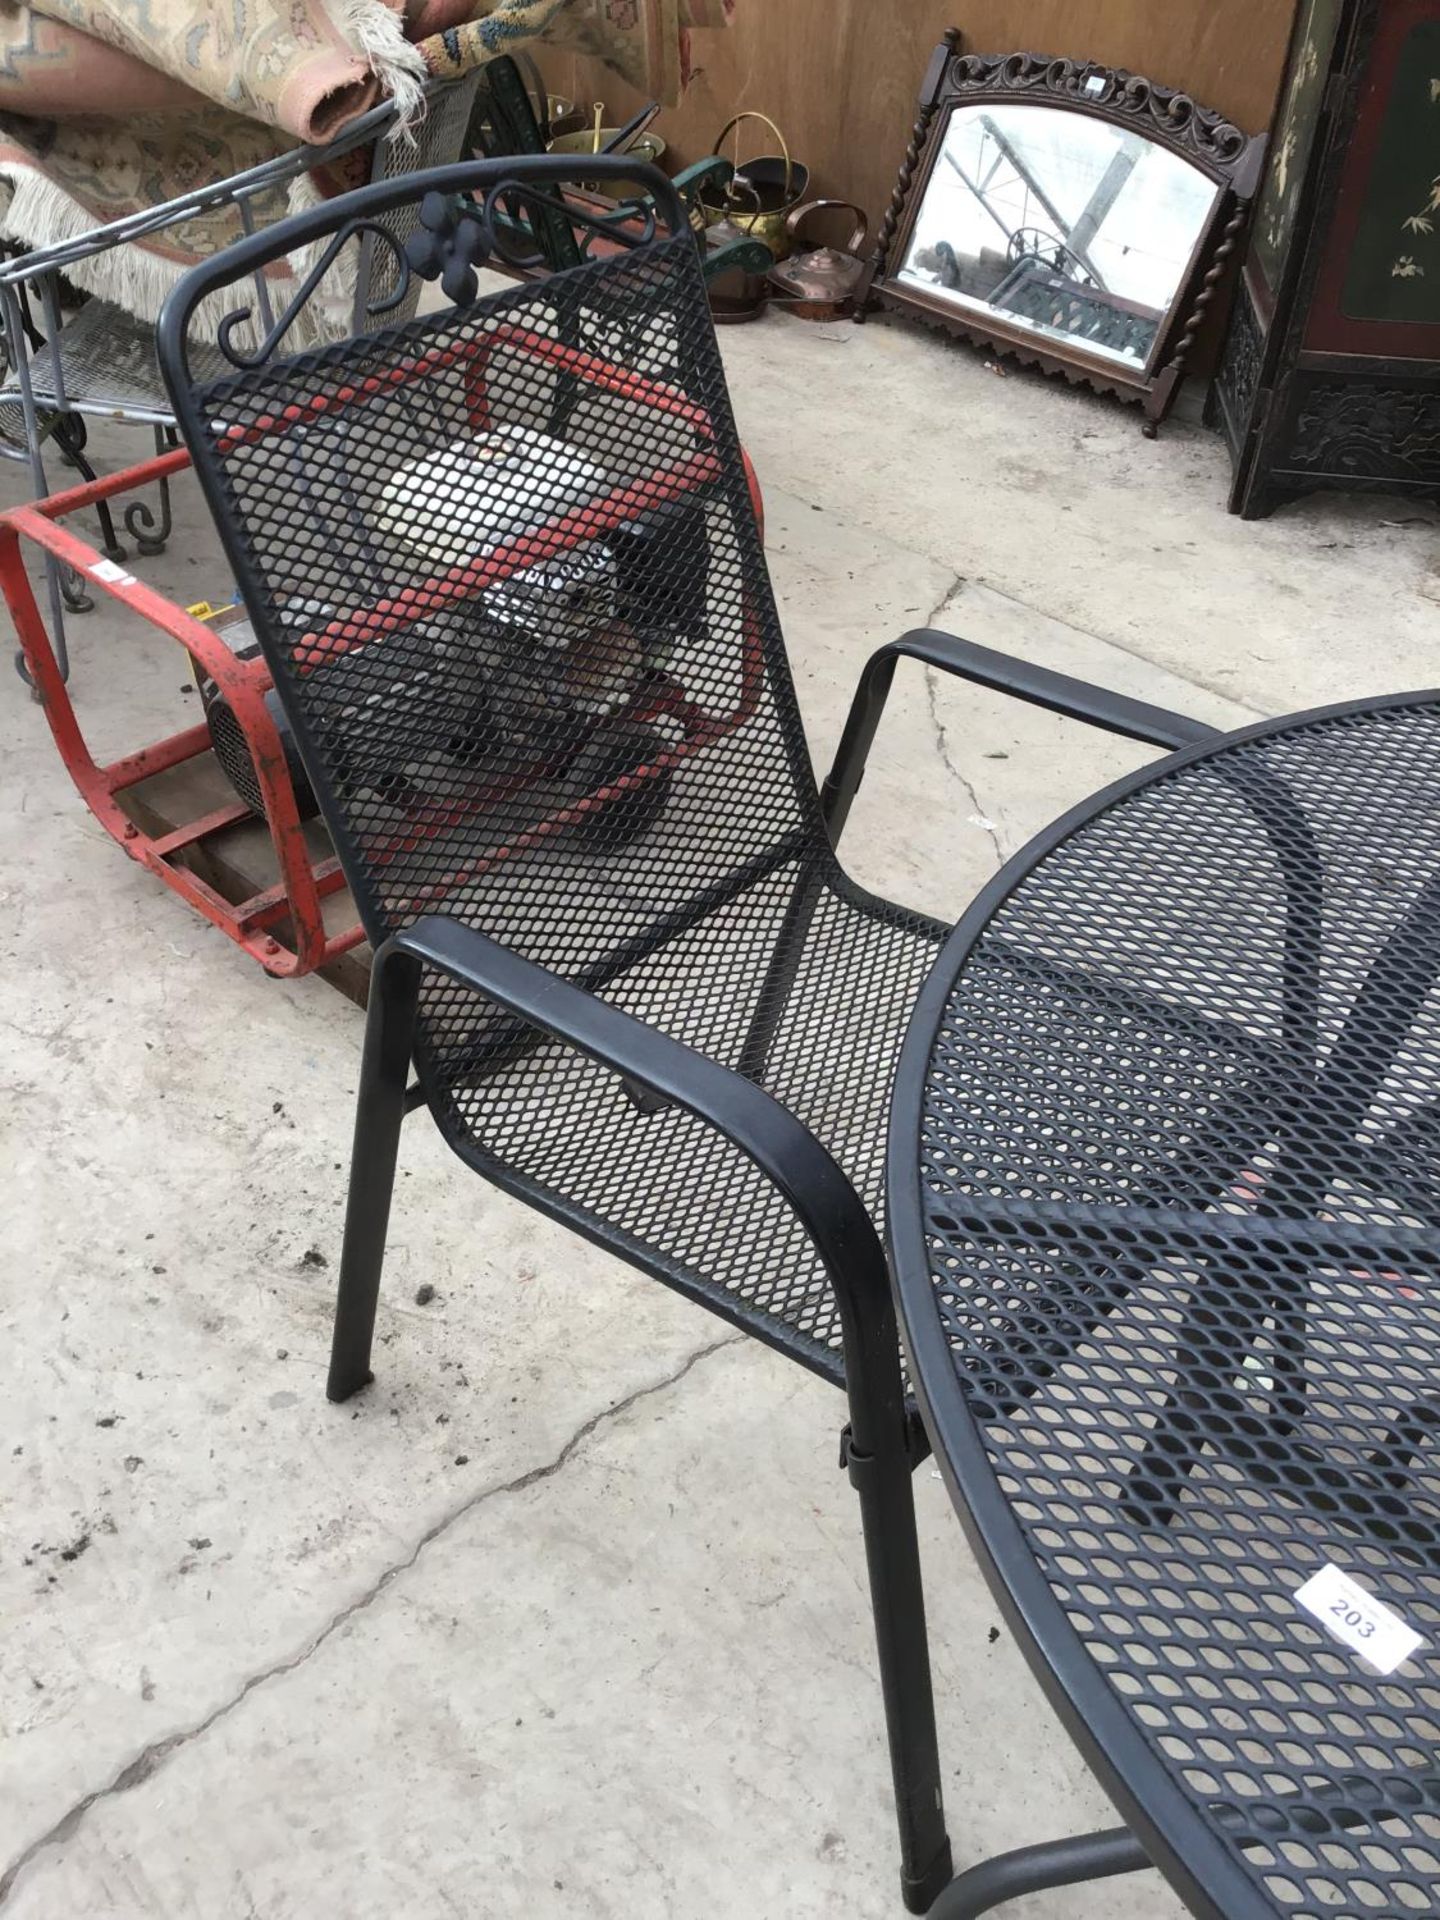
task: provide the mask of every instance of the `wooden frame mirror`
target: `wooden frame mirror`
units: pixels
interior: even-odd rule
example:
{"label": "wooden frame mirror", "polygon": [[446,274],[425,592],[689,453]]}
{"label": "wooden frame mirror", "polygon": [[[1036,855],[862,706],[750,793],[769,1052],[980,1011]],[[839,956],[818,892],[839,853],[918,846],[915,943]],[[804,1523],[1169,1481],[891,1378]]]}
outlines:
{"label": "wooden frame mirror", "polygon": [[1172,403],[1200,328],[1233,259],[1254,192],[1264,145],[1184,95],[1126,71],[1021,52],[1003,56],[966,54],[953,30],[932,57],[921,92],[920,111],[877,241],[864,306],[901,310],[1045,370],[1142,403],[1150,436]]}

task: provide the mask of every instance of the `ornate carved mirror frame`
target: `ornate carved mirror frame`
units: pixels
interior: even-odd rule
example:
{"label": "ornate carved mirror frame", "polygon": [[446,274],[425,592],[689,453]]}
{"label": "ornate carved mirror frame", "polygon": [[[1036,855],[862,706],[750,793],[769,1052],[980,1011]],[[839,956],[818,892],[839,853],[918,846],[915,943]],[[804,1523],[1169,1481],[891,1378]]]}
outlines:
{"label": "ornate carved mirror frame", "polygon": [[[856,317],[878,306],[906,313],[1046,371],[1143,404],[1146,434],[1153,436],[1174,399],[1202,324],[1227,277],[1255,192],[1264,146],[1263,136],[1249,136],[1186,95],[1126,71],[1022,52],[995,56],[963,53],[959,32],[952,29],[932,56],[920,93],[919,112],[870,261],[868,285]],[[1198,169],[1217,191],[1142,367],[1032,330],[976,305],[965,306],[900,275],[954,109],[970,105],[1009,105],[1021,102],[1092,117],[1133,132]]]}

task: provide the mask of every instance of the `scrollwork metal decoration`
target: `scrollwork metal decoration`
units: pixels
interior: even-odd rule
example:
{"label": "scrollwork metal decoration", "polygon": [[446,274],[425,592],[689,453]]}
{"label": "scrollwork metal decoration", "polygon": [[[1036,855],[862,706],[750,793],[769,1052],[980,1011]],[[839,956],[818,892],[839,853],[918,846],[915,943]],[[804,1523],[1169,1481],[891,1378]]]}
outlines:
{"label": "scrollwork metal decoration", "polygon": [[586,250],[596,237],[619,241],[627,247],[639,247],[650,243],[655,239],[658,227],[657,210],[653,202],[640,198],[616,202],[613,212],[604,213],[591,209],[578,207],[571,210],[571,217],[587,231]]}
{"label": "scrollwork metal decoration", "polygon": [[417,227],[406,243],[406,256],[413,270],[425,280],[439,280],[443,294],[457,306],[473,303],[478,291],[478,271],[492,258],[521,273],[581,263],[598,237],[631,248],[654,240],[658,221],[654,204],[644,199],[620,202],[602,211],[511,178],[492,184],[482,200],[431,192],[421,200]]}
{"label": "scrollwork metal decoration", "polygon": [[236,335],[242,327],[257,331],[253,304],[227,312],[217,328],[217,346],[231,365],[244,372],[264,366],[310,305],[313,296],[348,246],[369,239],[372,252],[366,264],[371,285],[379,276],[374,273],[374,248],[381,248],[388,257],[396,282],[382,294],[372,294],[367,286],[363,310],[369,318],[378,318],[400,306],[409,292],[411,269],[406,250],[389,227],[377,219],[359,219],[348,222],[331,236],[278,317],[271,322],[257,346],[247,351],[239,345]]}
{"label": "scrollwork metal decoration", "polygon": [[[153,556],[163,551],[173,530],[172,504],[168,477],[162,475],[157,484],[158,513],[143,499],[134,502],[126,508],[123,518],[126,531],[141,555]],[[177,429],[167,426],[156,426],[152,432],[156,454],[162,455],[180,445]]]}
{"label": "scrollwork metal decoration", "polygon": [[[232,367],[244,373],[265,365],[292,332],[347,248],[357,248],[362,297],[357,310],[375,321],[413,304],[415,280],[438,281],[446,298],[458,308],[475,302],[481,269],[491,262],[522,274],[582,264],[600,237],[611,247],[638,248],[665,237],[691,239],[683,226],[662,225],[657,205],[646,196],[602,205],[564,195],[555,186],[508,175],[490,183],[483,195],[428,190],[419,199],[381,216],[353,218],[329,236],[277,318],[249,303],[225,313],[215,332],[219,351]],[[312,330],[304,346],[324,345],[328,331]],[[138,538],[151,536],[149,527],[132,530]]]}

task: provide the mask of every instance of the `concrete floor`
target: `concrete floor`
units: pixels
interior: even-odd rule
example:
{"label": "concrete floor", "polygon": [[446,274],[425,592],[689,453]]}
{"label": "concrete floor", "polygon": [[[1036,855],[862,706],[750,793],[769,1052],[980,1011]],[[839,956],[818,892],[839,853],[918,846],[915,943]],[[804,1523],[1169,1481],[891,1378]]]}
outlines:
{"label": "concrete floor", "polygon": [[[4,1034],[3,1476],[0,1480],[0,1908],[8,1920],[93,1916],[623,1916],[628,1920],[876,1920],[899,1911],[885,1758],[854,1500],[834,1461],[841,1405],[832,1390],[473,1180],[418,1117],[406,1130],[375,1388],[340,1410],[321,1391],[362,1017],[322,983],[272,983],[112,846],[70,789],[36,708],[0,674]],[[879,639],[927,620],[1220,722],[1440,678],[1436,516],[1387,500],[1318,500],[1255,526],[1225,516],[1226,456],[1199,426],[1178,422],[1147,443],[1132,412],[893,323],[813,329],[778,316],[725,339],[739,419],[767,493],[771,561],[817,759],[828,756],[859,663]],[[893,895],[953,915],[1002,857],[1064,806],[1143,755],[918,672],[906,677],[848,833],[852,865]],[[933,1472],[918,1477],[947,1790],[960,1860],[1110,1818],[997,1619]],[[178,656],[100,612],[73,622],[81,714],[110,751],[158,733],[187,703]],[[1151,1875],[1013,1904],[1014,1920],[1167,1920],[1179,1905]],[[191,500],[173,546],[146,574],[185,600],[224,592],[226,572]],[[105,458],[139,446],[102,434]]]}

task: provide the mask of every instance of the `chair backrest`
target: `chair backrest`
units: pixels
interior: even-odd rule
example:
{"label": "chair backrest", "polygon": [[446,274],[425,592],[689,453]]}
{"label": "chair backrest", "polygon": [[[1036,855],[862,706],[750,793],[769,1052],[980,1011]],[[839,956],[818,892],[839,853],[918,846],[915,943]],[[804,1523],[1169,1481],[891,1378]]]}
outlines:
{"label": "chair backrest", "polygon": [[[773,872],[830,856],[693,242],[663,176],[645,177],[662,216],[639,244],[587,233],[592,258],[565,273],[478,294],[475,266],[514,258],[528,203],[576,177],[575,161],[483,161],[367,188],[256,236],[189,274],[161,317],[160,354],[172,399],[372,941],[431,911],[462,919],[579,984],[596,988]],[[226,378],[196,381],[186,329],[197,303],[234,287],[276,253],[347,245],[359,234],[388,249],[396,287],[360,338],[290,354],[282,314],[261,348],[233,348]],[[447,304],[396,326],[417,274],[440,277]],[[414,222],[403,261],[389,236],[398,217]],[[634,162],[586,163],[585,171],[637,176]]]}
{"label": "chair backrest", "polygon": [[[370,177],[372,183],[387,182],[462,160],[466,134],[483,70],[479,69],[458,79],[428,86],[425,113],[413,130],[390,126],[376,142]],[[368,311],[377,302],[398,294],[394,308],[387,309],[388,325],[414,316],[422,284],[414,274],[400,287],[394,250],[362,240],[362,263],[357,279],[352,330],[363,332]],[[384,224],[402,250],[416,224],[417,204],[409,194],[392,208]]]}
{"label": "chair backrest", "polygon": [[[353,123],[328,145],[280,156],[279,168],[293,167],[301,159],[317,177],[331,177],[363,160],[369,147],[369,183],[378,184],[460,161],[481,74],[480,69],[454,80],[430,81],[425,88],[424,109],[413,122],[403,126],[393,114],[358,148],[360,123]],[[382,305],[392,326],[414,315],[422,284],[415,275],[402,276],[397,265],[416,222],[414,203],[406,196],[379,220],[394,245],[382,244],[373,233],[361,234],[352,248],[339,250],[331,260],[328,284],[312,289],[295,314],[314,339],[331,339],[364,330],[368,313]],[[277,225],[286,218],[280,180],[288,176],[277,173],[277,184],[269,196],[244,191],[244,180],[237,181],[236,202],[246,235]],[[263,338],[275,326],[277,301],[283,306],[288,296],[285,281],[277,288],[268,283],[265,268],[275,257],[268,252],[251,274],[255,295],[252,339]],[[302,252],[288,263],[290,273],[304,283],[315,260]]]}
{"label": "chair backrest", "polygon": [[[368,313],[382,306],[391,326],[414,316],[422,287],[417,275],[400,273],[404,248],[415,226],[415,206],[407,195],[378,220],[392,244],[372,232],[362,233],[351,248],[338,250],[330,260],[330,273],[300,301],[293,319],[307,324],[310,339],[331,339],[364,330]],[[430,81],[425,90],[424,110],[413,123],[403,126],[392,116],[375,135],[369,151],[369,181],[375,185],[460,161],[481,71],[477,70],[456,80]],[[264,269],[276,257],[268,251],[251,273],[254,296],[251,341],[263,338],[275,327],[277,302],[282,308],[288,297],[288,281],[272,286]],[[364,157],[364,147],[356,149],[357,122],[326,146],[280,157],[283,166],[303,157],[318,176],[352,164]],[[286,216],[273,210],[268,201],[284,205],[278,182],[269,199],[237,189],[236,204],[247,236],[280,224]],[[290,274],[306,285],[315,257],[303,251],[288,262]]]}

